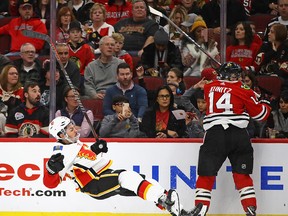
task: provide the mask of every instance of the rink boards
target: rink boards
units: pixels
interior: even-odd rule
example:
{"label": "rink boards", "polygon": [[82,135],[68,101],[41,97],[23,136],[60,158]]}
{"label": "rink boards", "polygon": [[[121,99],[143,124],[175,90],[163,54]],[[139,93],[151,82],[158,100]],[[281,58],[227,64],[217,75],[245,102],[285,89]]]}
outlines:
{"label": "rink boards", "polygon": [[[30,216],[56,216],[60,215],[73,216],[132,215],[136,216],[155,215],[169,215],[158,209],[153,203],[144,201],[137,197],[123,197],[117,196],[104,200],[96,200],[84,194],[75,192],[73,184],[69,180],[65,181],[55,189],[47,189],[42,182],[44,164],[51,154],[54,143],[52,139],[42,140],[31,139],[27,142],[4,139],[0,139],[0,215],[10,216],[15,215]],[[116,169],[127,169],[146,174],[146,178],[152,178],[160,182],[164,187],[176,189],[185,208],[192,208],[194,201],[197,172],[198,151],[202,141],[198,139],[190,140],[186,139],[180,140],[150,140],[121,140],[109,140],[109,152],[103,156],[112,158],[114,162],[111,168]],[[258,200],[258,215],[288,215],[288,195],[287,191],[288,181],[288,166],[287,159],[288,145],[286,140],[256,140],[253,144],[255,154],[253,175],[256,193]],[[212,194],[212,200],[209,215],[244,215],[240,204],[238,192],[235,188],[231,174],[231,168],[227,160],[219,172]],[[92,138],[84,141],[93,142]]]}

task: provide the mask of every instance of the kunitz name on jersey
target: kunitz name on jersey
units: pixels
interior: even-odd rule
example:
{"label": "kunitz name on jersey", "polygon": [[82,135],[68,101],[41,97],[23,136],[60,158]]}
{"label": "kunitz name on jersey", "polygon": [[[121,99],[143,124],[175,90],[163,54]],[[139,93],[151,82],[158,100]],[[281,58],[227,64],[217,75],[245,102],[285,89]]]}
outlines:
{"label": "kunitz name on jersey", "polygon": [[229,81],[217,80],[204,85],[204,96],[206,100],[207,104],[207,108],[206,115],[203,120],[203,126],[205,130],[207,130],[212,127],[216,125],[222,125],[225,130],[229,125],[233,125],[240,128],[246,128],[249,122],[250,117],[258,121],[262,121],[268,118],[270,109],[267,105],[259,103],[257,96],[253,90],[239,81]]}

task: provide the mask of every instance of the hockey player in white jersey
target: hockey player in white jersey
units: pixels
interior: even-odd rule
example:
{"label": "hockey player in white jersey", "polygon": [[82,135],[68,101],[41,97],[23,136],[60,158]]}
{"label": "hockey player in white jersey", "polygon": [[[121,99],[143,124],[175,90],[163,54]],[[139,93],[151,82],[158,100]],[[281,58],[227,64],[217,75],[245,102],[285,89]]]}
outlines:
{"label": "hockey player in white jersey", "polygon": [[113,161],[101,156],[108,151],[107,142],[99,138],[95,143],[90,146],[84,143],[79,140],[79,134],[72,121],[68,117],[61,116],[54,119],[49,125],[49,133],[57,139],[57,145],[54,146],[53,154],[47,162],[43,180],[45,186],[49,188],[53,188],[57,187],[65,176],[70,178],[75,185],[77,191],[87,194],[96,199],[105,199],[114,195],[133,196],[138,196],[145,200],[152,201],[160,208],[168,210],[172,216],[197,216],[203,204],[201,204],[189,211],[182,209],[177,192],[171,189],[167,191],[155,180],[147,180],[141,175],[135,172],[122,169],[116,170],[109,169]]}

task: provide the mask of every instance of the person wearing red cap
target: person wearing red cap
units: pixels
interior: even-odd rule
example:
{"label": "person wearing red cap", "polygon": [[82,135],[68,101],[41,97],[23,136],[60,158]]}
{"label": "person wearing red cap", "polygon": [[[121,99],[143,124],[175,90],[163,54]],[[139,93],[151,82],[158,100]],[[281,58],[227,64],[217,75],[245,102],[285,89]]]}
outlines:
{"label": "person wearing red cap", "polygon": [[218,75],[217,71],[213,68],[204,68],[201,73],[201,79],[210,80],[216,80]]}
{"label": "person wearing red cap", "polygon": [[32,30],[40,33],[47,34],[47,30],[45,24],[38,18],[32,18],[33,14],[33,7],[34,1],[32,0],[19,0],[18,3],[18,9],[20,16],[16,18],[14,18],[7,24],[1,27],[0,28],[0,35],[3,34],[9,34],[11,37],[11,44],[10,53],[6,55],[18,55],[20,51],[20,48],[23,43],[29,43],[33,44],[38,52],[43,48],[44,42],[43,40],[33,38],[29,38],[25,36],[22,34],[22,30]]}

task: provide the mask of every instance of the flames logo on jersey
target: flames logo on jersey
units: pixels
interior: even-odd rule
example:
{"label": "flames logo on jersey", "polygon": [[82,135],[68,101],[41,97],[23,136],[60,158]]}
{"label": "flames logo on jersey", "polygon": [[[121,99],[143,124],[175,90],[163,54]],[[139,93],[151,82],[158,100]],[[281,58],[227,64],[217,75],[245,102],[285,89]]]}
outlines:
{"label": "flames logo on jersey", "polygon": [[77,156],[81,158],[84,158],[90,160],[96,160],[96,154],[92,151],[90,149],[88,145],[84,144],[83,145],[78,153],[78,155]]}

